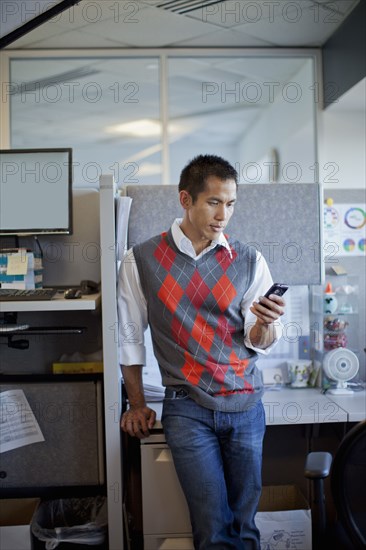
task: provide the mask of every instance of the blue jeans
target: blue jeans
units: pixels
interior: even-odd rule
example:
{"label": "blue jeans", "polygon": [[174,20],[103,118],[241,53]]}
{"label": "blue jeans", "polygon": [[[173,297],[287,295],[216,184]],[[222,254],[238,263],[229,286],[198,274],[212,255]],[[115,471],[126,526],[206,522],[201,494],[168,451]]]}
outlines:
{"label": "blue jeans", "polygon": [[228,549],[247,550],[259,550],[260,546],[259,533],[254,520],[261,491],[262,445],[265,429],[265,415],[262,401],[258,402],[245,412],[231,412],[213,411],[202,407],[186,396],[181,398],[164,399],[162,421],[167,443],[171,450],[176,471],[189,507],[195,550],[224,550]]}

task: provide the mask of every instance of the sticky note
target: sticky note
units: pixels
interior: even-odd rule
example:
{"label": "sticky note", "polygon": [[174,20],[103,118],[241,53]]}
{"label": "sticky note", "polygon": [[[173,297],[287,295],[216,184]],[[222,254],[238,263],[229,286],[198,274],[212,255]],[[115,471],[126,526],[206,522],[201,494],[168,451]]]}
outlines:
{"label": "sticky note", "polygon": [[6,275],[26,275],[28,268],[28,254],[17,253],[15,254],[10,254],[8,257],[7,268]]}

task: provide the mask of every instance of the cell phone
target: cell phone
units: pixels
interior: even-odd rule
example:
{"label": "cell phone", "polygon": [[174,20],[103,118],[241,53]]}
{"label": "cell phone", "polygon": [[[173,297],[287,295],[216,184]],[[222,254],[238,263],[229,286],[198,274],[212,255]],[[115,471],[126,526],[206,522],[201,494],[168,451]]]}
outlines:
{"label": "cell phone", "polygon": [[288,286],[284,284],[278,283],[274,283],[265,294],[264,297],[268,298],[271,294],[275,294],[276,295],[281,296],[288,290]]}

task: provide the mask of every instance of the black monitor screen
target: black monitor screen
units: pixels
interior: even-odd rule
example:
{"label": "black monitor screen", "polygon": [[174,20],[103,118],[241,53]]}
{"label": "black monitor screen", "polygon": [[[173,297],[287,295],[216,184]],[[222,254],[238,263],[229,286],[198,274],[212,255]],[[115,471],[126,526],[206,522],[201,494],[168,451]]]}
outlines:
{"label": "black monitor screen", "polygon": [[72,234],[72,148],[60,149],[16,149],[0,151],[0,172],[1,176],[0,189],[0,235]]}

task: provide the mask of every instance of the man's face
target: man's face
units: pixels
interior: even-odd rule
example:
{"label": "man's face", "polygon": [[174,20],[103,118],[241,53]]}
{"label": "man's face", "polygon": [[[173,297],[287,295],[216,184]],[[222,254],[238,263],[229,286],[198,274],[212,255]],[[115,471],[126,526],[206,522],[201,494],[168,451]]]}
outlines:
{"label": "man's face", "polygon": [[180,198],[181,204],[185,210],[185,215],[181,225],[181,229],[192,242],[197,253],[209,245],[212,240],[217,239],[224,230],[232,215],[234,210],[234,204],[236,200],[236,184],[233,179],[223,180],[211,175],[206,181],[205,190],[199,194],[194,204],[190,195],[185,191],[180,191]]}

